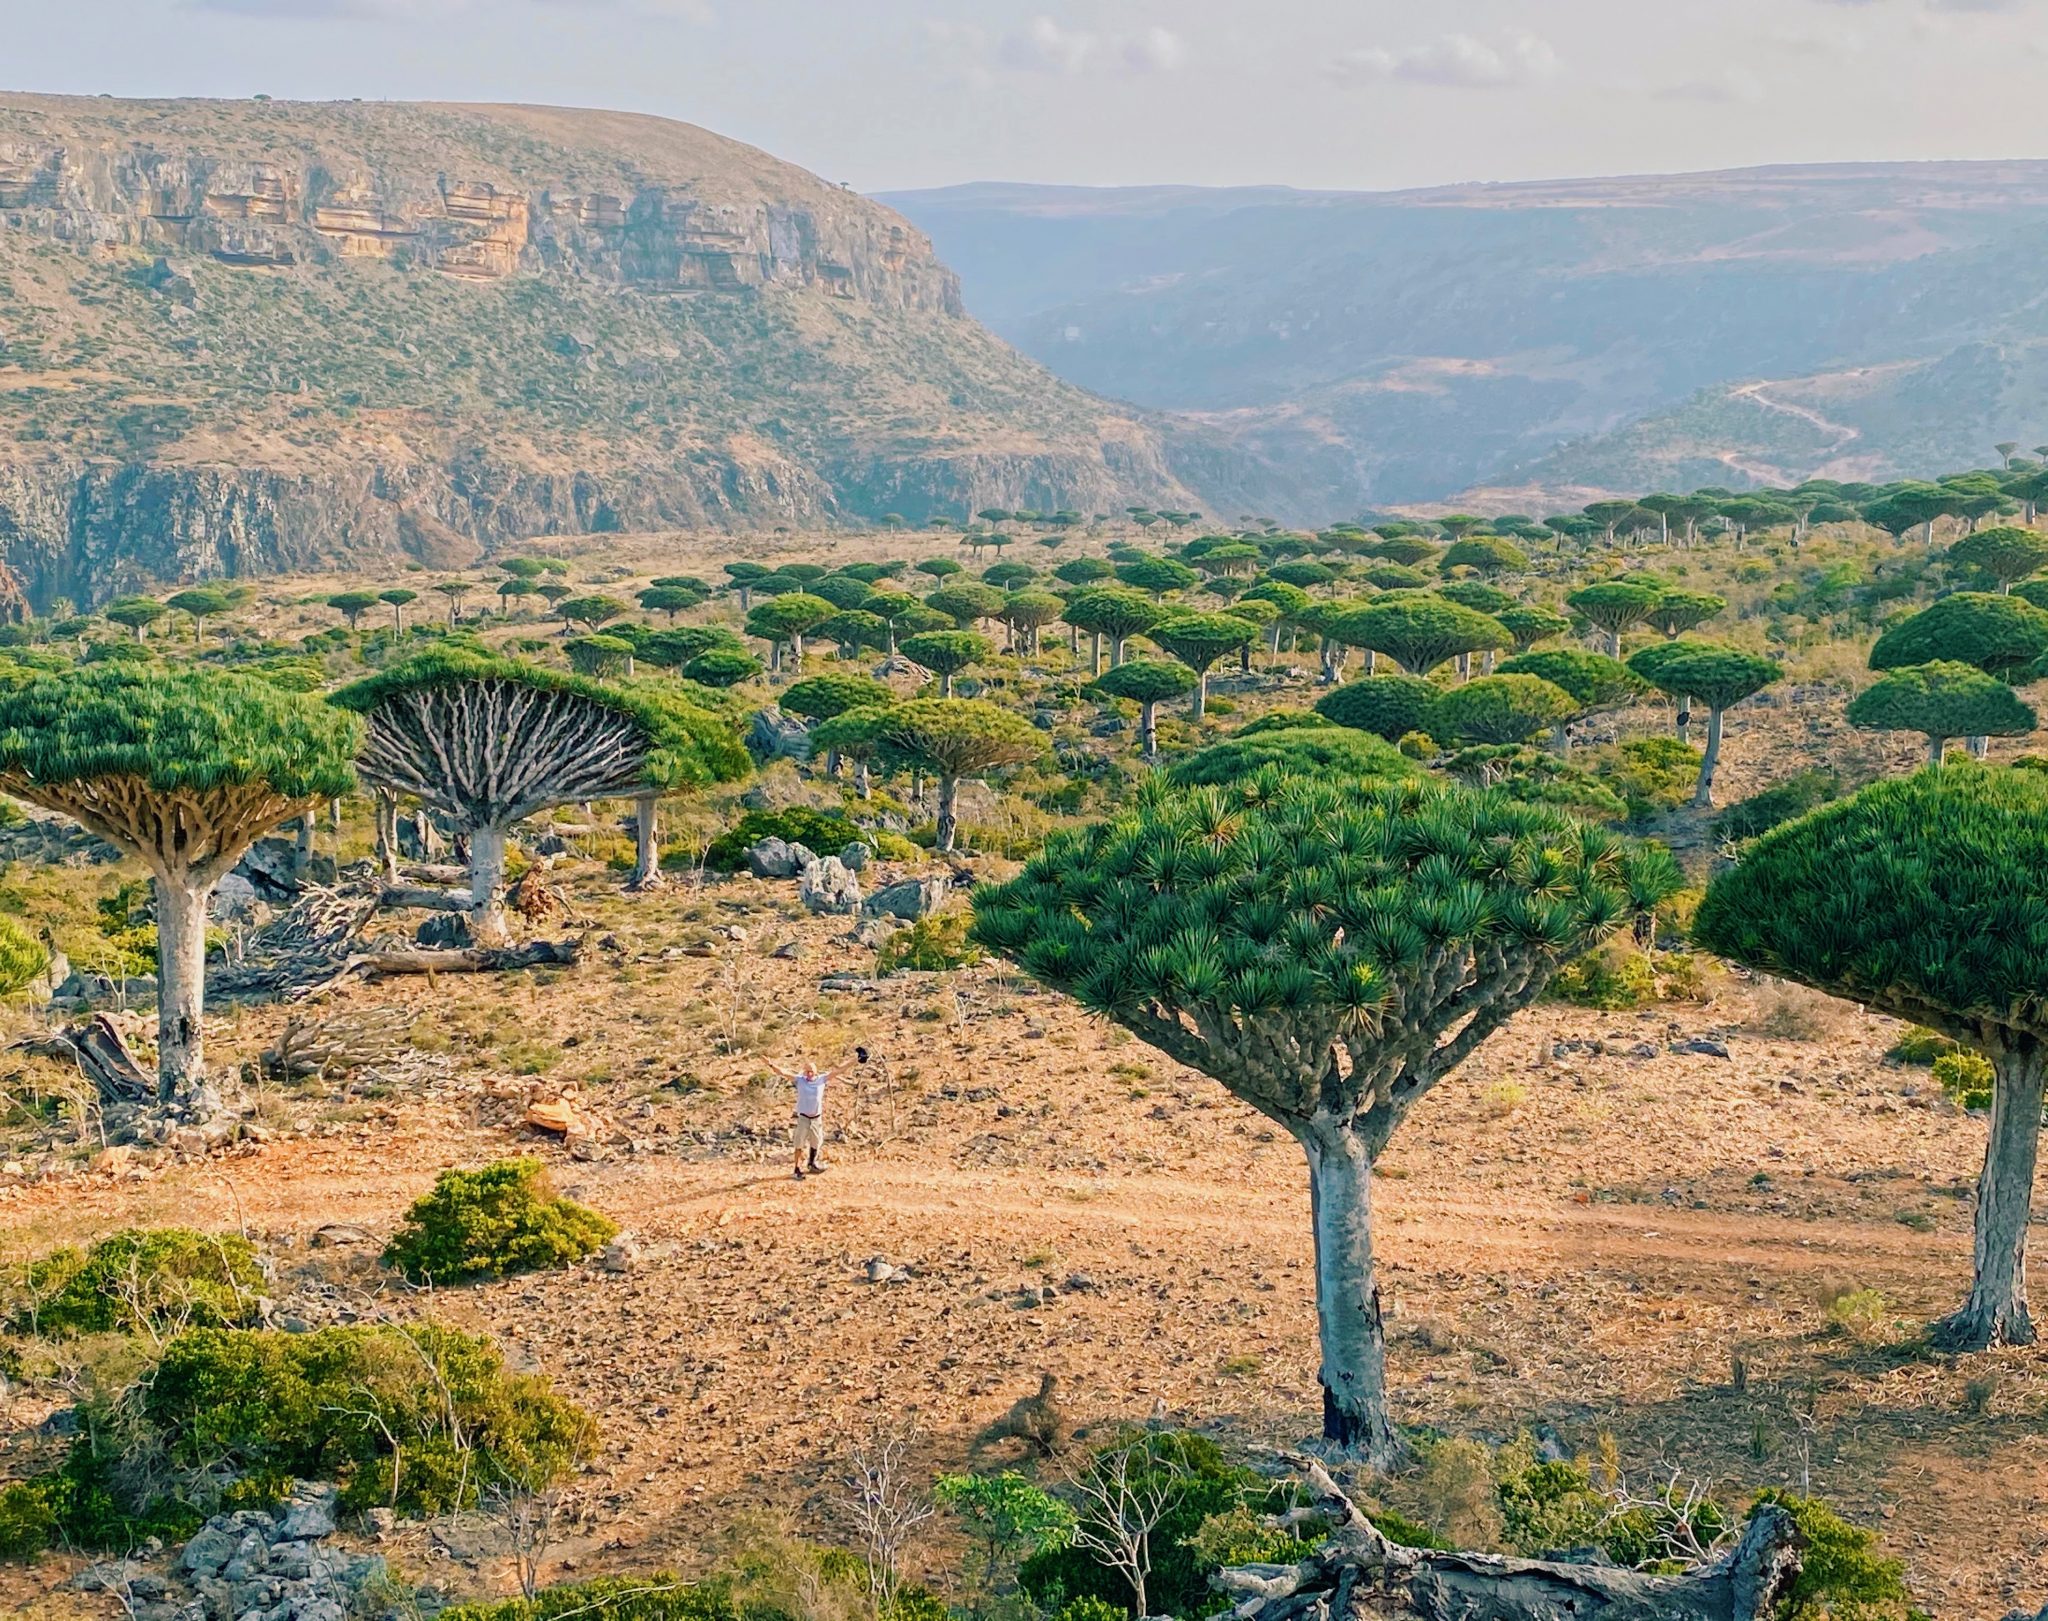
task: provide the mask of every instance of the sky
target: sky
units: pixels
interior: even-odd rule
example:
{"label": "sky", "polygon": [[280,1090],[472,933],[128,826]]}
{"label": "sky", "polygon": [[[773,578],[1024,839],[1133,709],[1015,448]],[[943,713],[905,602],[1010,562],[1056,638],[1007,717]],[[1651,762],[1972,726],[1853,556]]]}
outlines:
{"label": "sky", "polygon": [[1375,190],[1446,183],[1693,170],[1771,163],[2048,156],[2034,86],[2048,64],[2048,0],[1097,0],[1091,4],[1013,0],[0,0],[0,88],[152,96],[509,100],[630,109],[697,122],[867,192],[989,179],[1080,184],[1269,184]]}

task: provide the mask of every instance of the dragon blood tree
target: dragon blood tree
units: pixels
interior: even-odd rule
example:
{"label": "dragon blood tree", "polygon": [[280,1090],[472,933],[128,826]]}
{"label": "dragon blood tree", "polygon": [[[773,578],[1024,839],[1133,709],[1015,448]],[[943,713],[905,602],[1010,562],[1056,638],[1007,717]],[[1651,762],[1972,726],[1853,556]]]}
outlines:
{"label": "dragon blood tree", "polygon": [[104,662],[0,690],[0,790],[67,815],[146,862],[158,899],[159,1093],[165,1101],[188,1096],[204,1075],[203,1012],[205,935],[211,891],[263,833],[355,788],[351,760],[362,732],[355,718],[251,675]]}
{"label": "dragon blood tree", "polygon": [[1973,1287],[1963,1308],[1939,1325],[1940,1338],[1963,1349],[2035,1340],[2025,1287],[2027,1237],[2048,1066],[2048,778],[2039,773],[1961,762],[1878,783],[1763,835],[1711,885],[1695,919],[1694,940],[1715,953],[1940,1032],[1983,1052],[1996,1072],[1988,1140],[1976,1201]]}
{"label": "dragon blood tree", "polygon": [[506,836],[523,819],[561,804],[629,796],[645,805],[659,794],[738,778],[747,770],[746,756],[727,721],[652,683],[614,686],[470,649],[444,647],[422,652],[338,691],[332,701],[365,717],[366,737],[357,768],[370,786],[413,798],[449,817],[468,840],[473,932],[482,940],[502,937]]}
{"label": "dragon blood tree", "polygon": [[1015,880],[975,892],[975,937],[1180,1062],[1206,1073],[1286,1130],[1302,1145],[1309,1167],[1326,1437],[1380,1465],[1403,1454],[1388,1408],[1381,1310],[1373,1272],[1371,1169],[1414,1104],[1547,986],[1558,969],[1670,893],[1679,880],[1668,852],[1583,825],[1559,812],[1440,784],[1298,776],[1265,769],[1217,787],[1179,788],[1155,777],[1115,819],[1055,834]]}

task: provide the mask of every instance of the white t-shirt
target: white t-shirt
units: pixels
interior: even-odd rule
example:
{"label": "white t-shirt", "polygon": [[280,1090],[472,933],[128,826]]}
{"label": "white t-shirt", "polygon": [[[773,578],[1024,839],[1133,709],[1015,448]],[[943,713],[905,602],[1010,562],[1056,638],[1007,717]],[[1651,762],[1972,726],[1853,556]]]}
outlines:
{"label": "white t-shirt", "polygon": [[826,1086],[831,1077],[828,1071],[806,1076],[801,1074],[795,1077],[796,1109],[799,1114],[817,1118],[822,1112]]}

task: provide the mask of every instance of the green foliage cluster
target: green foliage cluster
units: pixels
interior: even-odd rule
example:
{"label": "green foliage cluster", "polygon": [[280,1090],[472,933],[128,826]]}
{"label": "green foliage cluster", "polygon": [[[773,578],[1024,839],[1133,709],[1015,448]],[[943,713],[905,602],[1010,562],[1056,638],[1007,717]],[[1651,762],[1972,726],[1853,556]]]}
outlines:
{"label": "green foliage cluster", "polygon": [[2030,1031],[2039,999],[2040,965],[2048,944],[2048,779],[2037,773],[1960,763],[1879,783],[1762,836],[1736,867],[1715,878],[1694,922],[1694,938],[1721,955],[1940,1029],[1956,1021]]}
{"label": "green foliage cluster", "polygon": [[1791,1515],[1803,1541],[1801,1570],[1774,1621],[1925,1621],[1905,1585],[1903,1564],[1877,1554],[1877,1535],[1844,1520],[1820,1500],[1772,1488],[1759,1494],[1749,1512],[1767,1505],[1781,1506]]}
{"label": "green foliage cluster", "polygon": [[10,1325],[17,1331],[57,1337],[104,1333],[169,1333],[185,1327],[246,1327],[258,1322],[265,1281],[253,1245],[241,1235],[207,1234],[184,1228],[120,1230],[84,1249],[67,1246],[34,1261],[25,1270]]}
{"label": "green foliage cluster", "polygon": [[352,762],[362,734],[357,720],[310,697],[287,693],[258,677],[211,669],[103,662],[0,689],[0,777],[29,798],[33,786],[119,776],[139,777],[153,793],[201,792],[261,784],[283,799],[340,797],[356,786]]}
{"label": "green foliage cluster", "polygon": [[1990,1062],[1979,1054],[1965,1051],[1952,1051],[1933,1058],[1932,1077],[1950,1100],[1965,1109],[1988,1109],[1992,1105],[1996,1075]]}
{"label": "green foliage cluster", "polygon": [[16,995],[45,976],[49,971],[51,960],[49,951],[33,931],[15,917],[0,915],[0,997]]}
{"label": "green foliage cluster", "polygon": [[[1205,1615],[1218,1607],[1207,1577],[1224,1562],[1221,1547],[1197,1544],[1204,1524],[1219,1516],[1277,1513],[1292,1506],[1292,1491],[1228,1461],[1213,1441],[1188,1432],[1166,1430],[1117,1436],[1098,1452],[1136,1445],[1141,1452],[1132,1473],[1143,1489],[1160,1476],[1177,1482],[1172,1502],[1151,1536],[1152,1568],[1146,1589],[1151,1613],[1190,1617]],[[1064,1538],[1041,1547],[1022,1562],[1018,1574],[1023,1591],[1044,1611],[1058,1613],[1078,1599],[1091,1599],[1112,1607],[1119,1621],[1130,1616],[1133,1596],[1123,1578],[1080,1545]],[[1084,1526],[1090,1511],[1083,1503],[1076,1510]]]}
{"label": "green foliage cluster", "polygon": [[1222,741],[1174,759],[1163,775],[1178,787],[1222,786],[1245,781],[1268,769],[1353,782],[1416,781],[1423,775],[1416,764],[1378,738],[1342,725],[1299,725],[1270,730],[1246,729]]}
{"label": "green foliage cluster", "polygon": [[1576,1461],[1534,1462],[1503,1478],[1497,1487],[1505,1543],[1519,1553],[1532,1556],[1596,1546],[1614,1563],[1633,1568],[1680,1568],[1689,1562],[1689,1549],[1710,1547],[1729,1528],[1725,1511],[1709,1497],[1689,1506],[1670,1491],[1651,1503],[1623,1508],[1612,1493],[1597,1486],[1588,1467]]}
{"label": "green foliage cluster", "polygon": [[1631,825],[1640,825],[1687,801],[1702,762],[1699,750],[1670,736],[1631,739],[1610,747],[1584,751],[1581,760],[1624,801]]}
{"label": "green foliage cluster", "polygon": [[251,1329],[194,1328],[170,1340],[151,1369],[117,1400],[81,1410],[81,1428],[60,1466],[0,1488],[0,1555],[23,1558],[60,1543],[89,1550],[123,1549],[152,1534],[174,1540],[190,1534],[204,1517],[203,1500],[230,1479],[226,1502],[252,1506],[276,1497],[291,1479],[332,1480],[346,1508],[387,1507],[427,1516],[474,1505],[496,1483],[538,1491],[566,1476],[591,1451],[597,1428],[588,1414],[554,1394],[543,1378],[509,1375],[489,1340],[430,1324],[326,1327],[303,1335]]}
{"label": "green foliage cluster", "polygon": [[1752,839],[1841,796],[1843,785],[1838,773],[1811,766],[1727,808],[1714,820],[1715,837],[1726,842]]}
{"label": "green foliage cluster", "polygon": [[713,871],[732,872],[745,867],[747,850],[771,836],[793,844],[799,843],[820,855],[836,854],[850,844],[864,841],[868,836],[842,812],[795,805],[781,810],[749,810],[735,826],[713,840],[705,851],[705,865]]}
{"label": "green foliage cluster", "polygon": [[921,918],[890,934],[878,947],[876,969],[879,976],[898,971],[940,972],[963,968],[981,960],[982,950],[968,938],[969,915],[962,911]]}
{"label": "green foliage cluster", "polygon": [[440,1173],[431,1192],[415,1202],[384,1252],[383,1261],[417,1284],[442,1284],[566,1266],[600,1248],[618,1233],[616,1225],[596,1211],[556,1195],[543,1166],[536,1158],[500,1161],[475,1170],[450,1169]]}

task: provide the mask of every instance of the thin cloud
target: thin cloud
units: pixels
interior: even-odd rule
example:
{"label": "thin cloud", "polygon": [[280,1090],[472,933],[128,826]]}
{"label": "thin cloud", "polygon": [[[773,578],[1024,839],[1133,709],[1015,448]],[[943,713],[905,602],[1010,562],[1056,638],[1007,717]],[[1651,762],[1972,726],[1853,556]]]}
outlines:
{"label": "thin cloud", "polygon": [[677,21],[706,26],[717,20],[711,0],[182,0],[185,9],[277,21],[414,21],[431,16],[444,16],[466,11],[525,9],[608,11],[649,21]]}
{"label": "thin cloud", "polygon": [[1018,71],[1070,75],[1081,72],[1099,53],[1101,38],[1090,31],[1066,28],[1048,16],[1036,16],[1023,30],[1004,36],[997,45],[998,64]]}
{"label": "thin cloud", "polygon": [[1560,65],[1556,51],[1546,40],[1528,32],[1517,31],[1489,38],[1452,32],[1420,45],[1398,49],[1375,46],[1352,51],[1328,63],[1327,74],[1342,83],[1398,82],[1458,89],[1507,89],[1533,85],[1551,77]]}
{"label": "thin cloud", "polygon": [[1755,104],[1764,101],[1765,90],[1760,79],[1743,69],[1731,69],[1723,73],[1687,80],[1653,89],[1650,93],[1655,99],[1688,101],[1715,104]]}
{"label": "thin cloud", "polygon": [[1042,13],[1021,28],[997,37],[971,25],[929,19],[925,25],[926,36],[954,58],[958,73],[969,82],[986,85],[999,73],[1040,75],[1067,78],[1095,75],[1134,77],[1175,72],[1186,63],[1191,50],[1182,35],[1158,25],[1130,33],[1106,33],[1066,25]]}

